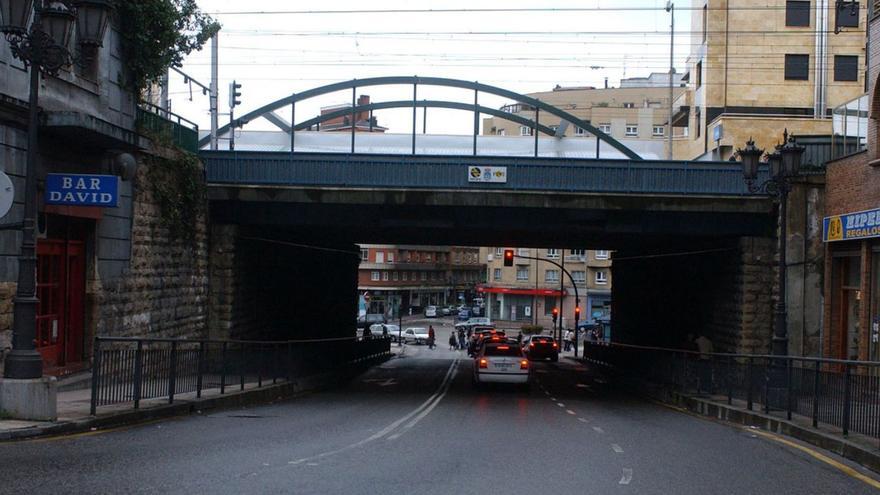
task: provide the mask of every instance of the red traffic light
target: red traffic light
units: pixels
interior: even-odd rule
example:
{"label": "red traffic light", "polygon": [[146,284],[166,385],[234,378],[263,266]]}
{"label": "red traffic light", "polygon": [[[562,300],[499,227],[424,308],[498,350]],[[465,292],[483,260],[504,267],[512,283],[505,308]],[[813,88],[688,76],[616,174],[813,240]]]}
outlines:
{"label": "red traffic light", "polygon": [[553,316],[557,316],[559,311],[558,308],[554,307],[552,310],[552,312]]}
{"label": "red traffic light", "polygon": [[581,311],[580,307],[576,307],[575,309],[575,313],[576,315],[580,315]]}
{"label": "red traffic light", "polygon": [[513,266],[514,252],[512,249],[507,249],[505,250],[504,251],[504,266],[508,267]]}

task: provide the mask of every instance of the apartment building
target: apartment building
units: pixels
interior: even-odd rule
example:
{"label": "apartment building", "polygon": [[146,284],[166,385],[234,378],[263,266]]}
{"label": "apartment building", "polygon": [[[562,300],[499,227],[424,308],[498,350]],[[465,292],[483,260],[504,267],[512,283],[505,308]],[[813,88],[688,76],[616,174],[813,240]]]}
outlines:
{"label": "apartment building", "polygon": [[[485,247],[480,249],[480,258],[486,265],[486,282],[476,290],[484,296],[487,313],[493,320],[513,321],[537,324],[549,329],[552,325],[552,309],[562,304],[562,315],[566,324],[573,327],[576,285],[581,309],[581,321],[590,321],[596,318],[609,318],[611,305],[611,251],[578,249],[528,248],[513,248],[516,255],[513,267],[505,267],[503,257],[505,247]],[[528,258],[540,258],[553,261],[564,266],[574,279],[574,286],[558,267],[548,262]]]}
{"label": "apartment building", "polygon": [[367,312],[397,316],[399,310],[406,314],[410,311],[419,312],[429,305],[449,305],[471,302],[475,294],[475,287],[482,279],[484,269],[480,262],[479,249],[466,247],[413,246],[403,245],[363,245],[361,247],[361,263],[359,267],[358,290],[366,305]]}
{"label": "apartment building", "polygon": [[688,91],[678,96],[674,104],[674,157],[678,159],[727,159],[752,136],[760,148],[770,149],[781,140],[784,128],[798,136],[822,136],[830,143],[832,132],[831,111],[837,106],[854,99],[864,92],[865,40],[866,11],[857,2],[822,0],[694,0],[691,18],[691,49],[684,78],[688,85]]}
{"label": "apartment building", "polygon": [[[662,140],[667,134],[669,99],[667,74],[654,74],[647,77],[623,79],[619,88],[569,87],[558,86],[550,91],[532,93],[528,96],[554,106],[588,122],[618,140]],[[496,117],[483,119],[483,135],[532,136],[532,128]],[[535,119],[535,108],[526,104],[516,103],[502,106],[503,111],[525,118]],[[560,118],[542,113],[538,118],[541,123],[557,129],[560,125]],[[588,132],[575,126],[568,126],[564,131],[564,136],[589,136]],[[675,94],[679,95],[686,90],[681,87],[680,76],[676,80]]]}

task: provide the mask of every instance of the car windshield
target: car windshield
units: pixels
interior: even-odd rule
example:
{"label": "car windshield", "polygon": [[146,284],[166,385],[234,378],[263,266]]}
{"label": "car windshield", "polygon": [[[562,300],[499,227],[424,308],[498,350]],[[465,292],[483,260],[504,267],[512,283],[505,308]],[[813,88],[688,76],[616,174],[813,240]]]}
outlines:
{"label": "car windshield", "polygon": [[518,357],[522,356],[522,352],[520,348],[513,345],[490,345],[486,347],[484,354],[486,356],[507,356]]}

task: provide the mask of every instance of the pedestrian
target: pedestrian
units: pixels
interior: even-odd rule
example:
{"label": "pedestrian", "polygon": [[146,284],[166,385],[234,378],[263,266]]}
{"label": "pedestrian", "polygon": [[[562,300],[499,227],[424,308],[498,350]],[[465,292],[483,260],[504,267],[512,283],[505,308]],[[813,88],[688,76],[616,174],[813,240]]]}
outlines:
{"label": "pedestrian", "polygon": [[389,338],[389,334],[387,326],[384,323],[382,326],[382,336],[383,338],[387,339]]}
{"label": "pedestrian", "polygon": [[364,327],[363,334],[363,340],[370,340],[372,336],[372,333],[369,325]]}
{"label": "pedestrian", "polygon": [[465,331],[461,326],[458,330],[458,337],[459,349],[464,350],[466,347],[466,338]]}
{"label": "pedestrian", "polygon": [[435,343],[435,339],[436,335],[432,325],[429,326],[428,337],[428,345],[429,349],[433,350]]}
{"label": "pedestrian", "polygon": [[564,336],[564,351],[567,352],[571,350],[572,343],[574,339],[574,334],[571,329],[567,330]]}

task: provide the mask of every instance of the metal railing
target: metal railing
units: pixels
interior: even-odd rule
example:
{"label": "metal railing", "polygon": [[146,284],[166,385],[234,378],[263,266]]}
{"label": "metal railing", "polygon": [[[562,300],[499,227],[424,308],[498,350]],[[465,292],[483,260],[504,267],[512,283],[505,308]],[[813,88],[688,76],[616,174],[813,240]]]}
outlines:
{"label": "metal railing", "polygon": [[790,421],[794,414],[808,419],[815,429],[822,425],[839,428],[843,435],[856,433],[880,439],[880,362],[854,361],[803,357],[714,353],[703,354],[693,351],[609,343],[587,343],[583,352],[586,360],[609,367],[638,381],[650,382],[682,392],[725,396],[729,405],[736,399],[744,402],[748,411],[758,407],[765,413],[783,413]]}
{"label": "metal railing", "polygon": [[259,388],[266,384],[336,369],[340,367],[390,355],[390,340],[381,338],[362,340],[353,338],[277,341],[204,340],[97,337],[94,342],[94,356],[91,393],[91,414],[95,415],[98,407],[131,402],[136,410],[142,400],[167,398],[168,403],[173,403],[176,395],[193,393],[200,399],[204,390],[213,389],[221,395],[232,389],[244,390],[248,386]]}
{"label": "metal railing", "polygon": [[143,102],[139,105],[137,111],[137,121],[138,127],[160,138],[168,139],[177,146],[192,153],[198,153],[198,126],[193,122],[181,116],[150,103]]}
{"label": "metal railing", "polygon": [[832,139],[832,159],[843,157],[866,149],[867,145],[868,122],[869,106],[868,95],[865,94],[836,107],[832,111],[833,130]]}

